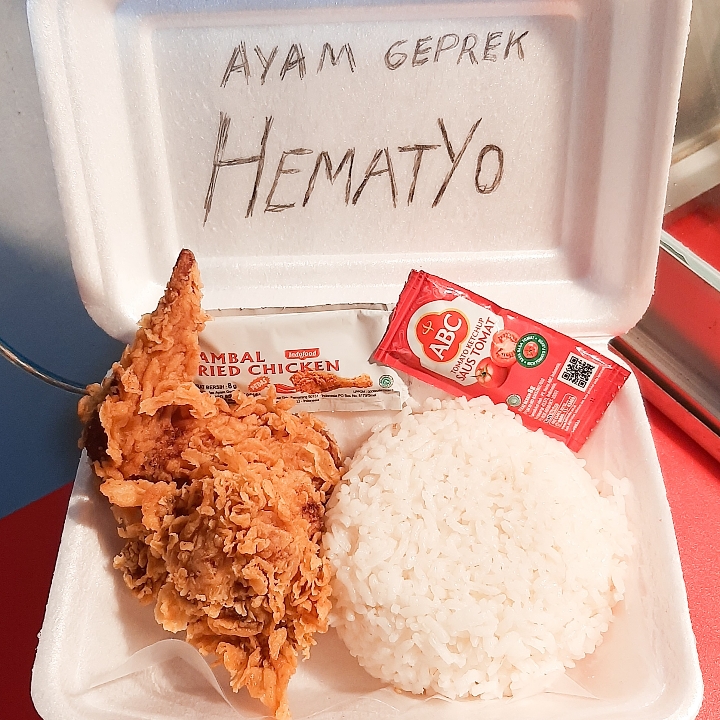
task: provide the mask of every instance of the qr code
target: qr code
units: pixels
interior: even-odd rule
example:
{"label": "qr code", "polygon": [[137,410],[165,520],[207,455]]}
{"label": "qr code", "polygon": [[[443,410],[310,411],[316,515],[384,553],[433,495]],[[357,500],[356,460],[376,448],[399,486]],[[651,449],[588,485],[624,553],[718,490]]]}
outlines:
{"label": "qr code", "polygon": [[559,378],[563,383],[582,391],[586,390],[597,370],[599,366],[572,353],[570,353],[561,370]]}

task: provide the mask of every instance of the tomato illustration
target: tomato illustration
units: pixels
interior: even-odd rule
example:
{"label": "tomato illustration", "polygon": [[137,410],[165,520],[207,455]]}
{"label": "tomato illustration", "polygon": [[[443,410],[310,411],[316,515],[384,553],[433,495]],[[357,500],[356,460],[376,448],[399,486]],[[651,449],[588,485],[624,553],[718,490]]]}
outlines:
{"label": "tomato illustration", "polygon": [[504,383],[508,376],[509,372],[508,368],[500,366],[494,363],[491,358],[485,358],[477,366],[475,375],[478,383],[486,388],[495,388],[499,387]]}
{"label": "tomato illustration", "polygon": [[492,339],[490,351],[491,357],[494,363],[501,367],[508,367],[516,362],[515,351],[516,346],[519,340],[519,336],[511,330],[504,329],[495,333]]}
{"label": "tomato illustration", "polygon": [[532,359],[538,356],[540,349],[537,343],[533,341],[529,341],[531,342],[526,343],[522,350],[522,356],[528,359]]}

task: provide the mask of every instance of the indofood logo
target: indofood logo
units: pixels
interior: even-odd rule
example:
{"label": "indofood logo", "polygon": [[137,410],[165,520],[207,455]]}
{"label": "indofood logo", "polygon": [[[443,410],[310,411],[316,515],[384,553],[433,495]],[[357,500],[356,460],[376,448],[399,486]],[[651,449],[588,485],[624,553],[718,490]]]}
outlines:
{"label": "indofood logo", "polygon": [[285,350],[285,355],[286,359],[295,359],[302,360],[311,358],[315,358],[319,357],[320,353],[319,348],[307,348],[303,349]]}

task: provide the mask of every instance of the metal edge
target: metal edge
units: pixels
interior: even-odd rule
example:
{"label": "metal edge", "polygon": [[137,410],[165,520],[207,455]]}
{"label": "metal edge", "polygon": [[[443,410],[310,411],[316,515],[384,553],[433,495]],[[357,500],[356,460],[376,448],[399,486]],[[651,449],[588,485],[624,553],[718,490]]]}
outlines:
{"label": "metal edge", "polygon": [[687,397],[680,387],[650,362],[638,354],[624,338],[615,338],[610,341],[610,347],[624,359],[631,367],[638,380],[643,397],[691,437],[713,457],[720,462],[720,422],[713,422],[713,417],[700,411],[695,400]]}
{"label": "metal edge", "polygon": [[668,233],[664,229],[661,233],[660,244],[661,248],[670,254],[684,266],[716,290],[720,292],[720,270],[715,268]]}

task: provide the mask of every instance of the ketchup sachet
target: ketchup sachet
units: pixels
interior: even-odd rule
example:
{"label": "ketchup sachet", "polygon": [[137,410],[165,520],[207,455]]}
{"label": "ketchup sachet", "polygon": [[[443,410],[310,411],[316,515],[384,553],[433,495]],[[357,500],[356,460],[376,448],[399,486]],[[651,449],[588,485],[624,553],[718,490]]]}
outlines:
{"label": "ketchup sachet", "polygon": [[494,403],[504,403],[521,417],[523,424],[530,429],[539,429],[563,442],[573,451],[579,450],[629,375],[627,370],[578,341],[521,315],[504,309],[484,298],[453,283],[421,271],[412,271],[398,301],[387,330],[373,357],[375,361],[402,371],[457,396],[475,397],[486,394]]}

